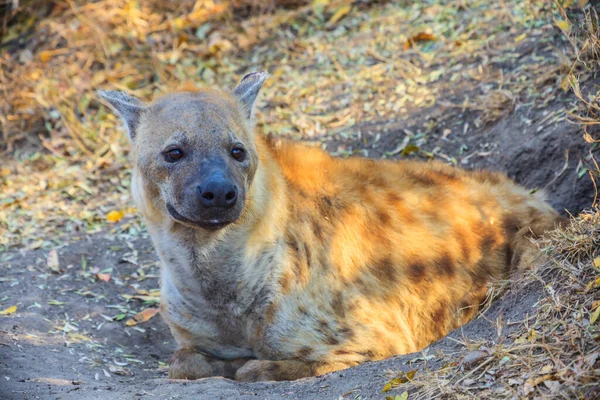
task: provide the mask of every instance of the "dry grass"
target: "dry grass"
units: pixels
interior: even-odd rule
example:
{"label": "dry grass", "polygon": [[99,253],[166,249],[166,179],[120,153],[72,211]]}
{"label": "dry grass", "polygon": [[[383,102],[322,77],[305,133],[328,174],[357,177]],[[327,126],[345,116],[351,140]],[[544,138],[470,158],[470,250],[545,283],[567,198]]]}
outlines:
{"label": "dry grass", "polygon": [[[595,8],[590,8],[584,11],[583,21],[578,28],[572,30],[567,36],[574,49],[575,57],[570,72],[565,79],[574,94],[579,101],[579,108],[575,111],[569,113],[573,122],[582,126],[584,130],[584,140],[590,144],[591,149],[587,159],[588,163],[587,167],[590,178],[594,183],[596,190],[596,196],[594,200],[594,205],[598,205],[598,182],[600,178],[600,167],[592,152],[600,142],[600,87],[592,85],[586,85],[586,81],[592,74],[596,74],[600,67],[600,18],[598,12]],[[565,11],[561,10],[564,16]]]}
{"label": "dry grass", "polygon": [[[346,138],[358,136],[360,127],[383,121],[419,119],[415,134],[420,138],[443,120],[467,125],[459,114],[467,97],[474,99],[483,125],[512,112],[513,98],[540,106],[562,92],[549,76],[560,82],[563,62],[560,50],[544,55],[543,62],[511,62],[519,56],[514,47],[543,42],[555,43],[560,32],[552,22],[557,11],[542,2],[432,1],[425,3],[372,1],[323,0],[310,2],[275,0],[270,2],[190,0],[180,2],[111,0],[88,2],[81,0],[23,0],[18,3],[24,12],[14,16],[0,45],[0,90],[5,101],[0,104],[0,152],[8,161],[0,169],[3,197],[0,201],[0,249],[24,245],[29,248],[52,247],[63,239],[96,232],[107,224],[104,215],[128,202],[127,142],[119,130],[119,121],[97,100],[96,88],[120,89],[145,99],[192,79],[198,85],[233,86],[243,73],[262,68],[272,73],[259,106],[258,123],[266,131],[325,142],[330,137]],[[440,118],[431,112],[447,102],[453,107]],[[378,133],[370,130],[362,140],[377,140]]]}

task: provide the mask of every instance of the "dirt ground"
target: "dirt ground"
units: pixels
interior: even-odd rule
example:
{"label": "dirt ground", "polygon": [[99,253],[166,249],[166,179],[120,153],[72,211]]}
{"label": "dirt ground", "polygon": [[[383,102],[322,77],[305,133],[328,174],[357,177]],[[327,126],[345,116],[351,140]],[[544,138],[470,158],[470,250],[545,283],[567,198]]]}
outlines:
{"label": "dirt ground", "polygon": [[[0,399],[275,399],[378,399],[402,393],[402,386],[382,394],[385,383],[402,371],[440,369],[453,360],[452,355],[465,349],[476,353],[497,342],[515,340],[513,333],[533,315],[543,288],[541,284],[513,287],[478,318],[421,352],[363,365],[324,376],[291,382],[242,383],[220,378],[210,378],[191,382],[166,380],[168,360],[174,349],[174,342],[159,315],[130,327],[126,322],[142,310],[157,307],[158,269],[157,258],[143,227],[136,216],[128,216],[114,225],[102,225],[92,234],[74,230],[59,239],[47,233],[49,223],[44,220],[44,245],[14,245],[18,238],[11,228],[10,246],[0,253],[0,311],[14,305],[18,311],[0,316]],[[501,35],[480,53],[447,68],[452,70],[436,79],[437,99],[432,107],[411,107],[410,102],[400,114],[364,120],[339,130],[329,130],[327,136],[299,135],[301,139],[316,142],[334,155],[402,159],[406,158],[441,159],[468,169],[486,168],[503,171],[520,183],[534,190],[545,190],[552,205],[563,214],[574,214],[592,204],[596,192],[588,174],[590,146],[584,142],[581,126],[570,122],[567,113],[578,102],[571,93],[556,88],[560,68],[544,80],[526,68],[535,64],[556,63],[555,50],[566,46],[564,42],[542,30],[523,40],[517,30]],[[452,75],[467,69],[476,70],[481,63],[500,76],[526,77],[537,94],[530,96],[524,88],[515,98],[507,96],[487,105],[502,115],[488,119],[466,99],[484,99],[498,88],[471,81],[467,86],[453,83]],[[328,112],[339,112],[362,103],[342,84],[328,88]],[[275,104],[276,100],[266,99],[262,111],[287,108]],[[18,231],[25,236],[32,236],[37,221],[29,218],[27,230]],[[119,194],[123,208],[132,204],[128,196]],[[118,164],[114,169],[100,170],[99,175],[109,175],[123,166]],[[600,84],[600,78],[591,78],[586,84],[589,88]],[[461,368],[468,369],[471,360],[461,359]],[[0,204],[17,209],[16,200]],[[440,67],[433,62],[426,69],[432,72]],[[286,76],[273,76],[274,80],[284,81]],[[89,197],[101,197],[90,191]]]}

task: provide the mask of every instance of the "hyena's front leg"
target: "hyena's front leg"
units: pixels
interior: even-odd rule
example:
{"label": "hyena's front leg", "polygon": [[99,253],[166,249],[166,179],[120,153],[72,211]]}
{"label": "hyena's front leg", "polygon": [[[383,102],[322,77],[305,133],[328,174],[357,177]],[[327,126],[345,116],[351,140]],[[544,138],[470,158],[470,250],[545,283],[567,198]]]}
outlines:
{"label": "hyena's front leg", "polygon": [[327,373],[345,369],[358,364],[354,362],[347,363],[341,362],[330,363],[322,362],[287,360],[280,361],[258,360],[250,360],[237,370],[235,377],[236,380],[253,382],[260,381],[275,381],[294,380],[306,377],[322,375]]}
{"label": "hyena's front leg", "polygon": [[191,380],[215,376],[220,376],[232,379],[235,378],[237,370],[245,364],[250,359],[242,358],[231,360],[222,360],[214,359],[207,355],[203,354],[192,348],[184,348],[176,351],[170,361],[168,376],[171,379],[187,379]]}

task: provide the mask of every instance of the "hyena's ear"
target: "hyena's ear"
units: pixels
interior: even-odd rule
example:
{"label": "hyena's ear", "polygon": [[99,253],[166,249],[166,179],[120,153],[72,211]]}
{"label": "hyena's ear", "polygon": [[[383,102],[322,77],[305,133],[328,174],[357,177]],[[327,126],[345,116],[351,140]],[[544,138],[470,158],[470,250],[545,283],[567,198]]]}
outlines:
{"label": "hyena's ear", "polygon": [[108,102],[113,109],[117,112],[124,122],[127,129],[130,140],[134,140],[136,129],[139,123],[140,117],[147,108],[142,101],[123,92],[117,91],[110,91],[98,90],[97,92],[99,96]]}
{"label": "hyena's ear", "polygon": [[269,75],[265,72],[255,72],[247,74],[243,77],[238,85],[234,90],[233,93],[242,106],[248,118],[252,119],[253,110],[253,106],[257,96],[264,82]]}

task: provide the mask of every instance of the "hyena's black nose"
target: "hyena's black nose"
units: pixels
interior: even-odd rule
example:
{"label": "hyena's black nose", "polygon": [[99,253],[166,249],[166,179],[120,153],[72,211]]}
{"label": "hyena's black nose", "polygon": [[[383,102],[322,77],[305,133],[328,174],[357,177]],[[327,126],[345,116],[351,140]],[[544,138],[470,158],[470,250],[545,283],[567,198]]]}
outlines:
{"label": "hyena's black nose", "polygon": [[236,186],[227,180],[222,178],[213,178],[206,181],[196,187],[197,192],[200,198],[202,205],[207,208],[217,207],[222,208],[231,208],[236,204],[238,191]]}

